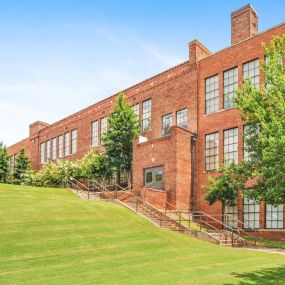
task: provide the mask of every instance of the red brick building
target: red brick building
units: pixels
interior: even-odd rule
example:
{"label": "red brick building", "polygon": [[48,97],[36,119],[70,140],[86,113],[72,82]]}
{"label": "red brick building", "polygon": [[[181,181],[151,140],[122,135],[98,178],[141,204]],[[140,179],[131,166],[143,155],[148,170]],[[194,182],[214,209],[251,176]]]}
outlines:
{"label": "red brick building", "polygon": [[[258,16],[250,4],[231,14],[231,45],[213,54],[197,40],[189,42],[189,59],[182,63],[125,90],[124,91],[135,112],[139,116],[141,124],[141,135],[134,143],[133,176],[134,189],[139,190],[150,183],[156,188],[156,194],[179,209],[194,211],[198,210],[213,214],[220,214],[222,209],[220,203],[210,206],[204,201],[204,185],[208,185],[208,175],[217,175],[219,167],[225,161],[241,161],[246,154],[243,150],[243,134],[245,123],[240,119],[240,114],[233,106],[231,99],[236,88],[241,85],[243,78],[250,77],[256,86],[263,84],[263,78],[258,68],[264,57],[262,43],[268,44],[274,35],[285,35],[285,27],[284,23],[260,33],[258,31]],[[107,117],[112,111],[117,94],[114,95],[51,125],[41,122],[35,122],[29,126],[30,133],[28,138],[8,148],[13,161],[13,155],[17,154],[21,148],[25,149],[35,169],[39,169],[43,163],[61,158],[73,160],[80,158],[93,147],[100,149],[100,137],[107,129]],[[237,207],[227,207],[226,212],[244,221],[245,226],[263,229],[266,233],[285,237],[283,205],[275,207],[263,203],[259,204],[240,198]]]}

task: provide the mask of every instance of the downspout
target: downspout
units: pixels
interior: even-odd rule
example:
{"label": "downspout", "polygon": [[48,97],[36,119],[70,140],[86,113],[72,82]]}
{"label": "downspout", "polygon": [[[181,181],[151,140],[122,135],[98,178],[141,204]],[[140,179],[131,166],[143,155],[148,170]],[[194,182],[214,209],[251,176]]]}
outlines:
{"label": "downspout", "polygon": [[197,140],[195,136],[192,136],[191,139],[191,176],[191,181],[190,198],[190,211],[195,211],[196,209],[196,201],[195,184],[195,158],[196,140]]}

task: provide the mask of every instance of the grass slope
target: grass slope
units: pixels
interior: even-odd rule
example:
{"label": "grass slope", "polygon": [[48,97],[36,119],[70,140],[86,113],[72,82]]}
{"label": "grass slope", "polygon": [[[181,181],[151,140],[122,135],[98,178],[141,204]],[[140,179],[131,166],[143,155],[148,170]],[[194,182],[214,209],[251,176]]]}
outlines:
{"label": "grass slope", "polygon": [[128,210],[110,202],[98,201],[83,201],[67,190],[48,189],[6,185],[1,184],[0,192],[0,283],[5,285],[12,284],[52,284],[56,285],[75,284],[175,284],[244,284],[285,284],[285,257],[280,255],[268,254],[242,249],[225,248],[204,242],[173,232],[158,228]]}

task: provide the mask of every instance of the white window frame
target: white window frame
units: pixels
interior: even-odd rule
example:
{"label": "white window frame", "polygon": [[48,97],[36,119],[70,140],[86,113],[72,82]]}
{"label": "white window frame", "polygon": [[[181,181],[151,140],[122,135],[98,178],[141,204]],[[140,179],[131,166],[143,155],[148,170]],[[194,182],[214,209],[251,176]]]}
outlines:
{"label": "white window frame", "polygon": [[66,132],[64,135],[64,156],[69,156],[70,154],[70,132]]}
{"label": "white window frame", "polygon": [[60,135],[58,138],[58,158],[63,158],[64,154],[64,139],[63,135]]}
{"label": "white window frame", "polygon": [[143,101],[142,106],[142,132],[146,132],[151,130],[152,111],[152,99],[148,99],[148,100]]}
{"label": "white window frame", "polygon": [[211,114],[217,112],[219,109],[219,76],[217,75],[215,75],[205,79],[205,114]]}
{"label": "white window frame", "polygon": [[92,121],[91,127],[92,131],[92,135],[91,138],[92,136],[91,143],[92,147],[95,147],[99,145],[99,122],[98,120],[93,122]]}
{"label": "white window frame", "polygon": [[162,116],[162,136],[166,136],[170,134],[170,128],[172,125],[172,113]]}
{"label": "white window frame", "polygon": [[[205,136],[205,170],[208,171],[214,171],[218,169],[219,167],[219,133],[217,132],[213,133],[207,134]],[[211,166],[214,165],[213,167]]]}
{"label": "white window frame", "polygon": [[223,82],[224,96],[223,107],[224,109],[228,109],[234,107],[234,104],[232,100],[236,94],[235,90],[237,89],[238,85],[238,67],[235,67],[223,72]]}
{"label": "white window frame", "polygon": [[56,160],[57,158],[57,139],[56,137],[52,139],[52,160]]}
{"label": "white window frame", "polygon": [[40,164],[44,164],[45,162],[45,142],[44,142],[40,144]]}
{"label": "white window frame", "polygon": [[188,129],[188,119],[189,121],[188,114],[188,109],[186,108],[179,110],[176,112],[176,125],[183,128]]}
{"label": "white window frame", "polygon": [[251,61],[247,62],[243,64],[243,78],[245,79],[249,78],[250,79],[253,86],[257,88],[259,88],[260,80],[260,62],[259,58]]}
{"label": "white window frame", "polygon": [[223,158],[224,164],[228,165],[229,164],[232,162],[235,162],[233,163],[238,164],[238,129],[237,127],[235,128],[224,130],[223,135],[223,142],[224,140],[223,147]]}

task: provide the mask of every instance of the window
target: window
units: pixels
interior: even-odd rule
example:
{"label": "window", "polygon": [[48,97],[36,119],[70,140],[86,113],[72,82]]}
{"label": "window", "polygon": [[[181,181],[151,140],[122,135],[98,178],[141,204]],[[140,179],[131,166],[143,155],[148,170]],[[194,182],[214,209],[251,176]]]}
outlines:
{"label": "window", "polygon": [[75,129],[76,130],[72,130],[71,135],[71,154],[75,154],[77,151],[77,130]]}
{"label": "window", "polygon": [[212,133],[214,134],[210,134],[206,135],[205,140],[205,169],[206,171],[219,169],[218,168],[219,154],[219,134],[217,133]]}
{"label": "window", "polygon": [[61,158],[63,157],[63,135],[60,135],[58,138],[58,157]]}
{"label": "window", "polygon": [[102,136],[104,136],[107,132],[107,117],[105,117],[100,120],[101,131],[100,129],[101,140],[101,144],[103,144],[102,140]]}
{"label": "window", "polygon": [[226,164],[230,164],[231,162],[238,163],[238,128],[232,128],[234,129],[225,130],[224,133],[224,163]]}
{"label": "window", "polygon": [[234,106],[234,104],[232,101],[232,99],[235,95],[235,90],[238,86],[238,68],[236,67],[224,72],[224,78],[223,82],[224,88],[224,109],[226,109],[230,108]]}
{"label": "window", "polygon": [[188,109],[184,109],[177,111],[176,116],[176,124],[181,127],[184,128],[188,128]]}
{"label": "window", "polygon": [[206,79],[206,83],[205,102],[205,113],[208,114],[218,111],[219,107],[219,98],[218,79],[218,75],[216,75]]}
{"label": "window", "polygon": [[259,203],[246,197],[244,197],[243,213],[244,219],[244,227],[248,229],[249,228],[255,228],[255,229],[259,228]]}
{"label": "window", "polygon": [[45,161],[45,143],[41,143],[40,146],[40,162],[42,165]]}
{"label": "window", "polygon": [[139,104],[137,104],[131,107],[133,111],[137,117],[138,121],[139,120],[139,116],[140,112],[139,108]]}
{"label": "window", "polygon": [[157,189],[163,189],[164,186],[163,181],[163,167],[157,167],[153,168],[149,168],[144,170],[144,175],[145,179],[144,186],[146,186]]}
{"label": "window", "polygon": [[284,207],[284,206],[285,205],[281,204],[276,207],[270,204],[266,204],[266,228],[269,229],[283,229]]}
{"label": "window", "polygon": [[150,130],[151,128],[151,118],[152,100],[150,99],[143,102],[142,111],[142,131],[145,132]]}
{"label": "window", "polygon": [[56,160],[57,158],[57,138],[53,138],[52,141],[52,160]]}
{"label": "window", "polygon": [[50,141],[49,139],[46,143],[46,161],[48,161],[49,162],[51,158],[51,146]]}
{"label": "window", "polygon": [[172,124],[172,114],[169,114],[162,117],[162,135],[165,136],[170,134],[170,128]]}
{"label": "window", "polygon": [[94,121],[96,122],[92,122],[92,147],[95,147],[99,145],[99,130],[98,121]]}
{"label": "window", "polygon": [[237,205],[233,206],[225,205],[224,210],[224,223],[230,227],[235,228],[239,227],[238,226],[238,209]]}
{"label": "window", "polygon": [[65,133],[64,138],[64,155],[66,156],[70,155],[70,133]]}
{"label": "window", "polygon": [[244,79],[249,78],[250,78],[253,85],[254,86],[257,88],[259,88],[259,59],[257,59],[252,61],[251,61],[247,63],[243,64],[243,75]]}

